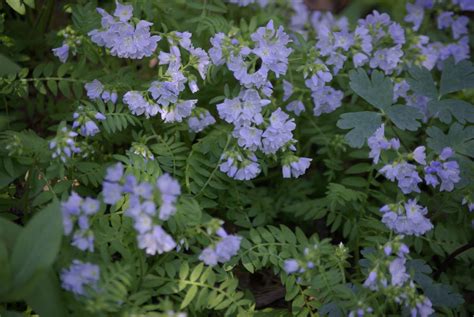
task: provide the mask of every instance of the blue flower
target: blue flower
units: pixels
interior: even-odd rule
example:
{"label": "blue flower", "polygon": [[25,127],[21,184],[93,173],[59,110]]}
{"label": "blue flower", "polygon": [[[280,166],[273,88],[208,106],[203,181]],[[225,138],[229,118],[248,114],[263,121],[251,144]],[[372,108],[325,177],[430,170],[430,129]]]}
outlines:
{"label": "blue flower", "polygon": [[104,89],[104,88],[103,84],[98,80],[96,79],[89,83],[86,83],[85,86],[85,90],[86,88],[87,95],[91,100],[100,99],[101,97],[101,95]]}
{"label": "blue flower", "polygon": [[146,118],[148,118],[157,115],[162,109],[156,104],[148,102],[143,96],[141,92],[135,91],[128,91],[123,97],[123,103],[127,104],[132,114],[139,116],[140,115],[145,114]]}
{"label": "blue flower", "polygon": [[406,268],[405,264],[406,260],[407,259],[398,257],[389,263],[389,271],[391,275],[391,284],[394,286],[402,286],[409,278],[409,276],[406,272]]}
{"label": "blue flower", "polygon": [[418,185],[422,180],[419,176],[416,170],[416,166],[406,162],[402,160],[402,162],[385,165],[380,171],[385,177],[392,181],[395,181],[395,178],[398,182],[398,186],[405,195],[412,192],[420,192]]}
{"label": "blue flower", "polygon": [[54,55],[59,59],[61,63],[65,63],[67,61],[69,54],[69,50],[70,48],[68,44],[63,43],[63,45],[57,48],[52,49]]}
{"label": "blue flower", "polygon": [[204,249],[203,250],[199,256],[199,260],[200,260],[206,264],[206,265],[213,266],[217,265],[218,261],[218,257],[214,249],[210,247],[208,247]]}
{"label": "blue flower", "polygon": [[378,163],[380,158],[381,150],[387,150],[392,149],[397,150],[399,149],[400,143],[398,139],[393,138],[389,140],[385,138],[384,133],[384,123],[374,132],[374,134],[368,138],[368,145],[371,150],[369,154],[369,158],[372,158],[374,163]]}
{"label": "blue flower", "polygon": [[261,147],[261,143],[262,135],[263,131],[255,127],[247,126],[242,126],[234,128],[233,135],[237,139],[238,145],[243,148],[248,150],[255,151]]}
{"label": "blue flower", "polygon": [[88,288],[96,289],[100,276],[100,270],[98,266],[90,263],[84,263],[78,260],[74,260],[70,267],[67,269],[63,269],[61,273],[61,284],[64,289],[68,291],[72,292],[77,295],[86,296]]}
{"label": "blue flower", "polygon": [[289,259],[284,261],[283,267],[286,273],[289,274],[297,272],[299,269],[299,264],[297,260],[293,259]]}
{"label": "blue flower", "polygon": [[420,27],[424,17],[424,11],[423,7],[416,4],[408,3],[406,5],[407,14],[404,19],[405,22],[409,22],[413,24],[413,27],[412,27],[414,31],[418,31]]}
{"label": "blue flower", "polygon": [[104,202],[108,204],[112,205],[116,203],[122,198],[123,188],[120,184],[105,181],[103,184],[103,190],[102,190]]}
{"label": "blue flower", "polygon": [[256,158],[255,154],[251,152],[246,152],[247,156],[245,158],[241,153],[225,152],[222,157],[223,161],[219,166],[220,171],[237,180],[249,180],[255,178],[259,174],[261,170]]}
{"label": "blue flower", "polygon": [[303,112],[305,111],[305,107],[302,101],[300,100],[295,100],[286,105],[286,110],[292,112],[296,115],[298,116]]}
{"label": "blue flower", "polygon": [[131,20],[133,13],[133,8],[129,5],[122,5],[117,2],[117,6],[113,17],[104,10],[99,8],[97,10],[102,16],[101,23],[103,28],[91,30],[88,34],[93,42],[100,46],[103,46],[109,49],[112,56],[117,56],[122,58],[141,59],[146,56],[151,56],[157,47],[157,42],[161,40],[161,36],[151,35],[150,30],[151,23],[147,21],[141,20],[134,24]]}
{"label": "blue flower", "polygon": [[122,177],[124,172],[124,168],[122,164],[123,163],[118,163],[112,166],[107,169],[105,179],[108,181],[112,182],[116,182],[120,181]]}
{"label": "blue flower", "polygon": [[418,146],[413,152],[413,159],[418,163],[422,165],[426,165],[426,161],[425,146]]}
{"label": "blue flower", "polygon": [[162,120],[167,123],[178,122],[182,122],[183,119],[190,116],[197,102],[197,98],[192,100],[181,101],[174,105],[175,106],[163,107],[160,112]]}
{"label": "blue flower", "polygon": [[144,249],[147,254],[151,255],[160,254],[171,251],[176,247],[176,243],[170,235],[165,232],[161,226],[155,225],[151,231],[141,234],[137,237],[139,248]]}
{"label": "blue flower", "polygon": [[225,99],[224,102],[217,105],[217,110],[220,117],[222,119],[229,123],[232,123],[237,126],[253,123],[259,124],[263,123],[263,118],[261,112],[263,107],[270,103],[270,100],[262,99],[256,90],[251,89],[241,91],[238,97],[231,99]]}
{"label": "blue flower", "polygon": [[407,200],[409,201],[403,204],[387,205],[383,206],[380,210],[383,214],[382,221],[387,227],[399,234],[415,235],[417,236],[422,235],[433,228],[433,226],[428,218],[425,217],[428,211],[426,207],[419,206],[416,200]]}
{"label": "blue flower", "polygon": [[301,158],[295,157],[293,156],[283,164],[282,169],[282,173],[284,178],[288,178],[292,177],[297,178],[302,175],[304,175],[306,171],[309,167],[312,160],[311,158],[307,158],[303,157]]}
{"label": "blue flower", "polygon": [[188,120],[188,124],[190,131],[194,132],[195,133],[201,132],[203,130],[208,126],[212,125],[216,122],[215,118],[211,115],[209,111],[205,110],[197,115],[198,116],[191,116]]}
{"label": "blue flower", "polygon": [[292,131],[294,130],[296,126],[294,122],[294,119],[290,119],[288,115],[279,108],[271,114],[270,119],[270,124],[265,130],[262,135],[262,151],[267,154],[273,154],[275,153],[293,139],[293,135]]}

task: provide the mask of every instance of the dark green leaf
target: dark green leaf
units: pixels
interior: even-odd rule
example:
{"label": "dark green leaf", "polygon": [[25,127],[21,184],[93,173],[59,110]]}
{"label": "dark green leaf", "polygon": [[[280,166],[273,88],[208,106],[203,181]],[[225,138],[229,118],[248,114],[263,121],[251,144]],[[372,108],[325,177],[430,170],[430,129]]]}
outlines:
{"label": "dark green leaf", "polygon": [[352,129],[345,137],[349,145],[353,147],[359,148],[363,146],[367,138],[374,133],[376,129],[380,127],[381,123],[382,123],[380,114],[375,112],[355,112],[349,113],[342,114],[338,122],[337,121],[337,126],[342,129]]}
{"label": "dark green leaf", "polygon": [[[17,292],[21,288],[26,286],[35,275],[45,272],[53,263],[59,250],[62,234],[62,217],[60,211],[59,204],[56,200],[35,215],[21,232],[15,244],[12,254],[10,263],[14,271],[13,286]],[[20,294],[14,293],[18,296]]]}
{"label": "dark green leaf", "polygon": [[367,74],[362,68],[357,70],[353,70],[349,73],[350,83],[350,87],[360,96],[373,106],[379,109],[384,109],[390,106],[393,100],[393,86],[390,79],[384,76],[382,72],[375,70],[373,71],[370,80]]}
{"label": "dark green leaf", "polygon": [[423,119],[423,114],[419,110],[414,107],[402,105],[394,105],[386,110],[386,114],[390,119],[399,129],[404,130],[416,131],[421,125],[416,119]]}
{"label": "dark green leaf", "polygon": [[474,88],[474,67],[471,61],[465,60],[455,64],[453,59],[451,58],[446,60],[443,66],[443,72],[441,77],[440,88],[440,92],[442,96],[446,94],[464,89],[470,88]]}
{"label": "dark green leaf", "polygon": [[412,67],[408,70],[412,78],[408,78],[407,81],[410,86],[410,89],[419,95],[425,96],[433,99],[437,99],[438,93],[437,89],[432,77],[431,72],[427,69],[423,67]]}
{"label": "dark green leaf", "polygon": [[447,99],[445,100],[433,100],[429,102],[428,106],[430,111],[443,122],[449,124],[452,120],[452,116],[454,116],[458,122],[463,124],[467,122],[474,123],[474,105],[471,104],[462,100]]}
{"label": "dark green leaf", "polygon": [[51,268],[43,275],[36,285],[34,289],[26,295],[25,299],[29,306],[33,308],[35,312],[41,316],[62,317],[67,315],[61,296],[61,291],[60,284],[53,270]]}
{"label": "dark green leaf", "polygon": [[429,137],[427,141],[428,146],[436,151],[440,153],[444,147],[452,147],[456,153],[472,157],[474,157],[474,126],[464,127],[457,123],[454,123],[451,127],[448,134],[444,134],[443,131],[436,127],[430,127],[426,130]]}
{"label": "dark green leaf", "polygon": [[15,63],[5,56],[1,54],[0,55],[0,66],[1,64],[0,71],[0,76],[15,74],[19,72],[21,68]]}

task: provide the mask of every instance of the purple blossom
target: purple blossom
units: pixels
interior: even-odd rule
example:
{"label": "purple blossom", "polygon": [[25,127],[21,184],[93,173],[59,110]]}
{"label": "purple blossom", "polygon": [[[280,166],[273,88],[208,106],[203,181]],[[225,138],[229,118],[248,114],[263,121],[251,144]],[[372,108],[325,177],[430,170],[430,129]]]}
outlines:
{"label": "purple blossom", "polygon": [[393,22],[389,27],[388,31],[393,40],[395,44],[400,45],[406,44],[405,43],[405,32],[403,28],[402,28],[400,24]]}
{"label": "purple blossom", "polygon": [[413,152],[413,159],[418,163],[422,165],[426,165],[426,161],[425,146],[418,146]]}
{"label": "purple blossom", "polygon": [[217,105],[219,117],[229,123],[232,123],[237,126],[242,125],[246,125],[252,123],[260,124],[263,122],[263,118],[261,114],[261,109],[270,103],[270,100],[262,99],[256,90],[250,89],[241,91],[238,97],[231,99],[225,99],[223,103]]}
{"label": "purple blossom", "polygon": [[384,133],[384,123],[374,132],[374,134],[368,138],[368,145],[371,150],[368,157],[372,158],[374,163],[376,164],[379,162],[380,156],[382,150],[387,150],[391,149],[398,150],[400,145],[399,139],[393,138],[389,140],[385,138]]}
{"label": "purple blossom", "polygon": [[195,66],[199,73],[202,79],[205,79],[206,77],[207,70],[209,66],[210,62],[208,54],[202,49],[200,48],[192,48],[190,49],[191,57],[192,58],[198,62]]}
{"label": "purple blossom", "polygon": [[259,174],[261,170],[256,157],[254,153],[248,152],[246,158],[241,154],[234,153],[230,152],[231,153],[224,153],[222,160],[222,162],[219,166],[220,171],[237,180],[249,180],[255,178]]}
{"label": "purple blossom", "polygon": [[123,188],[120,184],[116,183],[108,182],[107,181],[103,183],[103,190],[102,190],[104,202],[107,204],[112,205],[118,202],[122,197]]}
{"label": "purple blossom", "polygon": [[453,37],[454,39],[458,39],[462,36],[468,33],[468,28],[469,18],[465,16],[460,16],[456,18],[458,19],[453,19],[451,26]]}
{"label": "purple blossom", "polygon": [[255,127],[249,126],[241,126],[235,128],[233,132],[233,136],[237,139],[238,145],[243,148],[248,150],[255,151],[262,147],[261,143],[262,135],[263,131]]}
{"label": "purple blossom", "polygon": [[295,100],[286,105],[286,110],[292,112],[298,116],[303,112],[305,111],[305,107],[302,101],[300,100]]}
{"label": "purple blossom", "polygon": [[143,96],[141,92],[135,91],[128,91],[123,97],[123,103],[127,104],[132,114],[139,116],[145,113],[145,117],[148,118],[157,115],[161,110],[160,106],[156,104],[148,102]]}
{"label": "purple blossom", "polygon": [[293,119],[289,119],[289,115],[282,111],[281,108],[279,108],[271,114],[270,119],[270,124],[265,130],[262,135],[262,151],[267,154],[274,154],[281,148],[294,138],[292,132],[296,126]]}
{"label": "purple blossom", "polygon": [[406,5],[407,14],[404,19],[405,22],[409,22],[413,24],[413,29],[414,31],[418,31],[423,21],[424,15],[424,11],[423,7],[416,4],[408,3]]}
{"label": "purple blossom", "polygon": [[400,44],[391,48],[386,48],[375,51],[374,55],[370,61],[370,68],[379,68],[383,70],[387,75],[392,73],[396,69],[398,65],[401,61],[401,58],[404,54],[402,50]]}
{"label": "purple blossom", "polygon": [[171,251],[176,247],[176,243],[170,235],[165,232],[161,226],[155,225],[152,230],[143,234],[137,236],[139,248],[144,249],[147,254],[151,255],[160,254]]}
{"label": "purple blossom", "polygon": [[195,116],[193,116],[188,119],[188,124],[190,131],[194,132],[195,133],[201,132],[203,130],[208,126],[212,125],[216,122],[215,118],[211,115],[209,111],[205,110],[206,111],[202,112]]}
{"label": "purple blossom", "polygon": [[289,260],[285,260],[283,266],[284,269],[287,274],[291,274],[297,272],[299,269],[299,264],[297,260],[293,259],[287,259]]}
{"label": "purple blossom", "polygon": [[121,58],[142,59],[143,57],[152,55],[156,49],[158,41],[162,38],[156,35],[151,35],[150,30],[152,23],[142,20],[135,24],[131,20],[133,13],[133,8],[129,5],[122,5],[117,2],[117,7],[114,13],[115,17],[108,14],[105,10],[98,8],[97,10],[102,16],[101,24],[103,28],[91,30],[88,34],[93,42],[100,46],[103,46],[109,49],[112,56],[117,56]]}
{"label": "purple blossom", "polygon": [[385,177],[392,181],[395,181],[395,178],[398,182],[398,186],[405,195],[412,192],[420,192],[418,185],[422,180],[419,176],[416,170],[416,166],[408,163],[404,161],[403,162],[385,165],[380,171]]}
{"label": "purple blossom", "polygon": [[59,59],[61,63],[65,63],[67,61],[69,54],[70,46],[64,43],[60,47],[52,49],[53,54]]}
{"label": "purple blossom", "polygon": [[432,315],[435,312],[432,307],[432,303],[429,298],[425,297],[423,297],[422,301],[418,302],[415,307],[411,309],[411,316],[414,317],[418,316],[423,317],[428,317]]}
{"label": "purple blossom", "polygon": [[181,101],[174,105],[175,106],[163,107],[161,110],[161,118],[167,123],[178,122],[182,122],[184,118],[186,118],[190,116],[197,102],[197,98],[193,100],[189,100]]}
{"label": "purple blossom", "polygon": [[406,260],[407,259],[398,257],[389,263],[389,271],[391,275],[391,284],[394,286],[402,286],[409,279],[409,275],[406,272],[406,268],[405,264]]}
{"label": "purple blossom", "polygon": [[274,72],[277,78],[281,75],[286,74],[288,62],[288,57],[292,50],[293,49],[287,47],[288,43],[291,42],[290,38],[284,31],[281,25],[276,31],[271,19],[266,26],[258,28],[250,37],[254,41],[255,45],[253,52],[262,59],[263,68],[264,67]]}
{"label": "purple blossom", "polygon": [[289,82],[285,80],[283,80],[283,92],[284,90],[283,100],[284,102],[288,100],[291,96],[293,92],[293,85]]}
{"label": "purple blossom", "polygon": [[88,288],[94,289],[98,287],[97,286],[100,276],[100,271],[99,266],[89,263],[84,263],[78,260],[74,260],[70,267],[61,271],[61,282],[62,288],[68,291],[72,292],[76,295],[86,296]]}
{"label": "purple blossom", "polygon": [[89,83],[86,83],[84,87],[85,87],[87,94],[88,98],[92,100],[100,99],[101,97],[101,95],[104,89],[104,88],[103,84],[98,80],[96,79]]}
{"label": "purple blossom", "polygon": [[383,214],[382,221],[388,228],[394,231],[398,234],[416,235],[417,236],[422,235],[433,228],[433,226],[428,218],[425,217],[428,211],[426,207],[419,206],[416,200],[409,200],[405,204],[387,205],[383,206],[380,210]]}
{"label": "purple blossom", "polygon": [[282,168],[282,173],[284,178],[288,178],[292,177],[297,178],[302,175],[304,175],[304,174],[309,167],[312,160],[311,158],[298,158],[294,157],[289,163],[283,165]]}
{"label": "purple blossom", "polygon": [[52,154],[52,158],[59,158],[64,163],[70,158],[71,158],[74,153],[80,153],[81,149],[77,145],[75,138],[78,134],[74,131],[70,131],[67,127],[60,128],[56,137],[50,141],[49,146],[50,150],[54,150]]}
{"label": "purple blossom", "polygon": [[442,29],[449,28],[453,22],[453,12],[449,11],[444,11],[439,14],[437,18],[437,23],[438,29]]}
{"label": "purple blossom", "polygon": [[452,0],[452,3],[460,6],[461,10],[466,11],[474,11],[474,3],[470,0]]}

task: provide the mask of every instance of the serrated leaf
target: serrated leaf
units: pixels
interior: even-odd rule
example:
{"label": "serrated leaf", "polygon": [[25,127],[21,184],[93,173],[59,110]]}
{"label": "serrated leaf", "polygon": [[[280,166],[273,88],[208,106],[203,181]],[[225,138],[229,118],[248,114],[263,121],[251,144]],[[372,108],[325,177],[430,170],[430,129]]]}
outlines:
{"label": "serrated leaf", "polygon": [[438,93],[435,83],[433,80],[432,75],[430,71],[424,67],[412,67],[408,70],[412,78],[408,78],[407,81],[410,86],[410,89],[419,95],[425,96],[433,99],[437,99]]}
{"label": "serrated leaf", "polygon": [[373,106],[379,109],[385,109],[391,105],[393,100],[393,86],[390,79],[381,72],[377,70],[372,71],[371,80],[363,69],[351,70],[349,74],[350,82],[350,86],[352,90]]}
{"label": "serrated leaf", "polygon": [[399,129],[404,130],[416,131],[422,124],[416,120],[423,118],[423,114],[419,110],[414,107],[402,105],[396,105],[389,107],[386,111],[386,113],[389,118]]}
{"label": "serrated leaf", "polygon": [[443,95],[453,92],[469,88],[474,88],[474,68],[473,63],[467,60],[461,61],[455,65],[454,58],[450,58],[446,60],[443,66],[443,70],[440,83],[440,94]]}
{"label": "serrated leaf", "polygon": [[428,103],[429,111],[434,114],[434,116],[439,118],[443,122],[448,124],[451,123],[453,115],[457,121],[463,124],[467,122],[474,123],[474,105],[465,101],[461,100],[449,99],[444,100],[433,100]]}
{"label": "serrated leaf", "polygon": [[346,134],[345,138],[349,145],[353,147],[359,148],[363,146],[367,138],[373,134],[377,128],[379,128],[382,122],[380,114],[375,112],[355,112],[349,113],[342,114],[338,122],[337,121],[337,126],[342,129],[351,129],[351,131]]}

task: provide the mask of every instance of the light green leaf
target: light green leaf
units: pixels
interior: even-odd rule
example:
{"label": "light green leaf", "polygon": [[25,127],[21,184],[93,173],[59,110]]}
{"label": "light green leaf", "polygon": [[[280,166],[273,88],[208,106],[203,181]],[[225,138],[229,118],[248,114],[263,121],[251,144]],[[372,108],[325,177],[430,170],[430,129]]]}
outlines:
{"label": "light green leaf", "polygon": [[393,93],[393,86],[390,79],[384,76],[382,72],[375,70],[373,71],[370,80],[367,74],[362,68],[357,70],[352,70],[349,74],[350,82],[350,86],[355,92],[369,103],[375,107],[382,110],[392,105]]}
{"label": "light green leaf", "polygon": [[24,2],[21,0],[6,0],[10,7],[18,13],[22,15],[25,14],[25,10],[26,10]]}
{"label": "light green leaf", "polygon": [[188,290],[181,304],[180,309],[182,309],[189,305],[196,295],[197,293],[198,288],[196,285],[192,285]]}
{"label": "light green leaf", "polygon": [[373,112],[355,112],[349,113],[342,114],[338,122],[337,121],[337,126],[342,129],[352,129],[348,134],[346,134],[345,138],[349,145],[353,147],[359,148],[363,146],[367,138],[373,134],[377,128],[379,128],[382,123],[381,116],[379,113]]}

